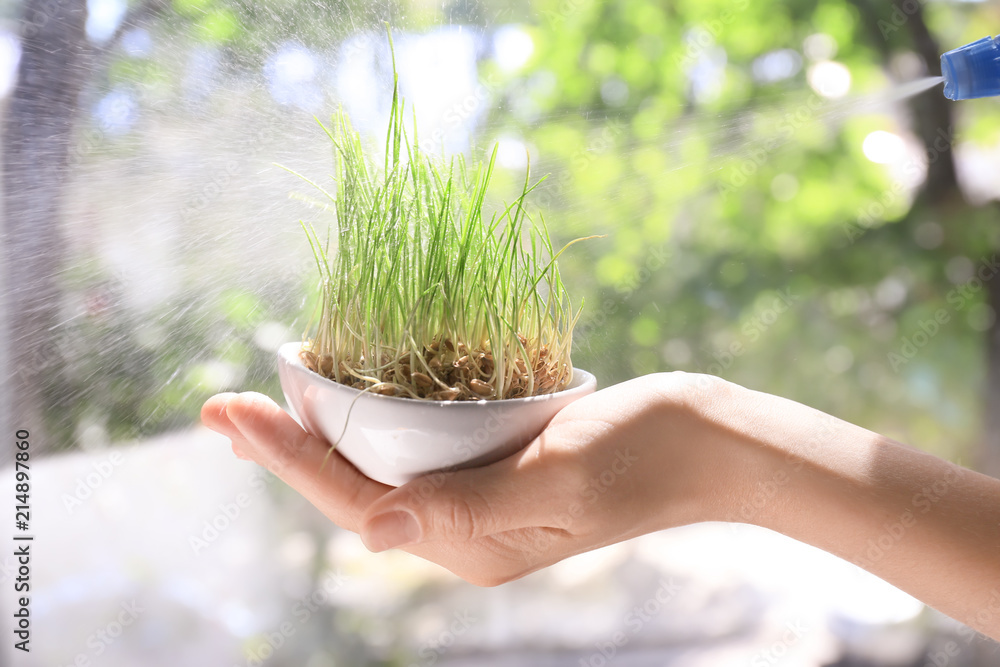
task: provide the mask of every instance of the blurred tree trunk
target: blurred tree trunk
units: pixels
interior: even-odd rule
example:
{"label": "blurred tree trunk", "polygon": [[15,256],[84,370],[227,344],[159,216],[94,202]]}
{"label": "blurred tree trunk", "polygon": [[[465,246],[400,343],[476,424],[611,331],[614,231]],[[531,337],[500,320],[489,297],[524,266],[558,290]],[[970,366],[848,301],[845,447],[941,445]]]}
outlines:
{"label": "blurred tree trunk", "polygon": [[6,296],[6,322],[7,370],[8,428],[30,430],[35,452],[57,445],[45,439],[44,408],[51,400],[62,367],[56,335],[60,318],[59,274],[64,256],[64,244],[60,229],[62,195],[68,176],[68,161],[74,121],[78,113],[81,88],[89,76],[85,28],[87,0],[27,0],[22,23],[22,50],[18,79],[5,114],[3,133],[4,272]]}
{"label": "blurred tree trunk", "polygon": [[[914,131],[921,140],[929,158],[927,177],[911,208],[906,221],[911,224],[923,219],[927,212],[933,213],[937,219],[951,221],[951,225],[962,225],[981,213],[965,200],[958,182],[953,150],[942,151],[934,147],[943,131],[953,145],[954,130],[953,105],[942,95],[924,94],[914,98],[911,103]],[[984,473],[1000,478],[1000,277],[986,281],[987,301],[998,315],[986,334],[987,385],[983,402],[985,411],[980,451],[974,466]],[[921,4],[916,3],[906,24],[913,47],[927,65],[929,75],[940,75],[940,46],[926,25]],[[998,664],[993,642],[977,638],[970,646],[963,663],[969,667],[991,667]],[[854,4],[860,8],[874,28],[882,8],[869,0],[854,0]],[[891,54],[885,39],[872,38],[880,45],[884,62],[888,64]]]}
{"label": "blurred tree trunk", "polygon": [[[953,150],[941,151],[933,147],[943,133],[953,141],[955,131],[953,113],[953,104],[942,95],[922,95],[915,98],[912,103],[916,133],[923,141],[927,155],[936,157],[929,160],[926,180],[913,205],[914,212],[931,211],[938,220],[949,221],[951,225],[968,224],[983,213],[966,200],[958,182]],[[985,410],[978,454],[975,460],[962,462],[988,474],[1000,478],[1000,322],[995,319],[985,336],[987,367],[987,380],[983,402]],[[911,32],[916,50],[928,64],[929,74],[940,75],[940,46],[929,32],[923,19],[921,7],[911,22]],[[968,667],[991,667],[997,665],[997,657],[991,641],[978,640],[971,645],[966,659]],[[987,301],[1000,315],[1000,279],[986,280]]]}
{"label": "blurred tree trunk", "polygon": [[983,448],[978,462],[981,472],[1000,478],[1000,276],[986,282],[988,289],[988,302],[996,315],[994,321],[987,334],[987,395],[985,404],[986,428]]}
{"label": "blurred tree trunk", "polygon": [[[941,95],[922,95],[915,98],[913,104],[917,133],[922,138],[928,155],[937,156],[929,161],[927,179],[914,205],[915,209],[926,206],[937,212],[942,220],[951,220],[954,225],[966,224],[975,213],[971,204],[965,201],[957,180],[953,150],[941,151],[934,149],[934,143],[943,134],[950,138],[954,137],[953,104]],[[976,460],[971,463],[981,471],[1000,478],[1000,318],[995,318],[985,337],[987,368],[987,383],[983,403],[985,411],[981,447]],[[918,5],[908,24],[915,49],[928,64],[929,75],[940,75],[940,56],[942,49],[924,22],[922,7]],[[987,280],[987,301],[993,308],[995,313],[1000,314],[1000,279]]]}
{"label": "blurred tree trunk", "polygon": [[[971,204],[965,201],[957,180],[953,150],[943,152],[934,149],[934,143],[942,134],[950,138],[954,137],[953,104],[941,95],[922,95],[915,98],[913,103],[916,131],[923,141],[928,154],[937,157],[929,161],[927,179],[914,205],[915,209],[926,206],[937,212],[942,220],[951,220],[954,225],[967,224],[975,212]],[[987,368],[987,383],[983,403],[985,412],[980,450],[976,460],[971,462],[979,471],[1000,478],[1000,318],[995,318],[985,337]],[[941,48],[924,21],[922,7],[918,5],[908,24],[915,49],[928,64],[929,75],[940,75],[940,60]],[[1000,316],[1000,279],[987,280],[987,302]]]}
{"label": "blurred tree trunk", "polygon": [[[923,142],[927,155],[935,157],[929,160],[927,178],[913,204],[908,222],[916,222],[928,210],[937,214],[938,219],[951,221],[955,225],[963,225],[977,211],[965,200],[957,179],[953,150],[940,151],[935,145],[943,135],[951,141],[954,136],[953,103],[939,94],[923,94],[912,99],[914,131]],[[983,403],[985,411],[981,447],[974,465],[984,473],[1000,478],[1000,278],[987,281],[987,299],[997,316],[986,335],[987,384]],[[912,46],[927,65],[929,75],[940,75],[941,47],[930,31],[924,19],[922,6],[918,2],[907,10],[909,17],[906,24]],[[872,41],[879,48],[884,63],[888,64],[892,54],[885,38],[877,27],[885,7],[869,0],[852,0],[863,14],[872,34]]]}

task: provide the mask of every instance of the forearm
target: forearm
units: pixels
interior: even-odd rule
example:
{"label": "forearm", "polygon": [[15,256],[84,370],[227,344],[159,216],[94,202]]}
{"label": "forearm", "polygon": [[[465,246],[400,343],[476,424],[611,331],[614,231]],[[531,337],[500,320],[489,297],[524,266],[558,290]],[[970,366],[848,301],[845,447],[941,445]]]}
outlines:
{"label": "forearm", "polygon": [[733,399],[715,402],[707,413],[728,439],[735,439],[756,453],[736,507],[730,509],[727,519],[760,525],[831,552],[857,564],[943,612],[992,637],[1000,639],[1000,480],[981,475],[792,401],[728,385]]}

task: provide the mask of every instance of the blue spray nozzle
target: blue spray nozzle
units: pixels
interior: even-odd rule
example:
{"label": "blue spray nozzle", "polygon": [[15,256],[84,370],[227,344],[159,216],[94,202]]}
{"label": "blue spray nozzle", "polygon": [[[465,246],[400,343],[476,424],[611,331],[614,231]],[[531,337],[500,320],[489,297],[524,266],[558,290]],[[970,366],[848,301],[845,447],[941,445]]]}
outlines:
{"label": "blue spray nozzle", "polygon": [[957,100],[1000,95],[1000,35],[996,38],[986,37],[941,55],[942,74],[945,82],[944,94],[948,99]]}

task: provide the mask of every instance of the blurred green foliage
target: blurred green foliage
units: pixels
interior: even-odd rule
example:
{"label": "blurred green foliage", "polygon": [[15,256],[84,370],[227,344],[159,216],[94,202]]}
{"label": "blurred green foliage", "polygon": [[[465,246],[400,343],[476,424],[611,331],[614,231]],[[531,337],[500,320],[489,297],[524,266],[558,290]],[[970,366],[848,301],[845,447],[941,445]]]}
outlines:
{"label": "blurred green foliage", "polygon": [[[893,6],[825,0],[683,0],[656,4],[638,0],[545,0],[511,5],[496,2],[371,6],[361,4],[211,0],[173,0],[172,8],[149,28],[175,52],[213,46],[235,72],[251,72],[282,39],[327,48],[358,29],[377,29],[385,18],[399,31],[462,21],[488,36],[498,23],[517,23],[531,38],[535,50],[524,68],[506,72],[486,54],[479,64],[482,80],[492,82],[489,116],[477,139],[480,150],[501,135],[519,137],[530,149],[534,174],[548,174],[532,200],[560,240],[601,233],[607,238],[578,245],[560,261],[567,283],[586,304],[576,341],[575,364],[595,372],[604,386],[643,373],[676,369],[717,374],[754,388],[790,397],[946,456],[967,458],[978,439],[984,380],[983,337],[996,315],[983,304],[984,290],[970,292],[960,308],[947,297],[999,243],[993,205],[956,201],[949,210],[921,208],[892,171],[865,158],[861,143],[875,129],[909,137],[913,118],[902,105],[871,106],[819,96],[808,84],[809,70],[830,59],[848,68],[852,95],[873,95],[924,71],[905,26],[891,31]],[[270,294],[244,276],[232,286],[141,318],[169,331],[153,349],[140,340],[141,327],[126,319],[95,324],[88,337],[133,341],[116,360],[95,357],[84,378],[102,377],[100,388],[81,383],[73,411],[102,411],[116,438],[190,422],[208,393],[228,386],[263,390],[279,398],[271,357],[253,341],[261,323],[276,321],[299,328],[308,316],[299,305],[312,283],[292,289],[296,298]],[[1000,8],[986,3],[924,5],[927,23],[944,50],[983,37],[981,26],[1000,25]],[[1000,138],[1000,107],[992,99],[956,105],[955,142],[963,151],[993,147]],[[176,63],[118,55],[108,71],[109,83],[180,86]],[[950,314],[948,322],[897,369],[889,360],[942,307]],[[794,55],[795,73],[772,80],[753,74],[762,56],[782,50]],[[497,175],[496,185],[509,196],[524,174],[514,169]]]}
{"label": "blurred green foliage", "polygon": [[[563,263],[571,282],[587,297],[575,363],[596,372],[605,384],[660,370],[711,372],[755,388],[791,397],[946,456],[969,458],[980,434],[979,414],[984,395],[984,331],[995,317],[979,289],[960,310],[946,295],[970,277],[947,266],[977,265],[997,247],[998,227],[993,207],[959,201],[947,213],[914,205],[899,176],[867,159],[860,149],[866,136],[877,129],[908,136],[911,130],[905,105],[864,106],[869,96],[925,71],[904,28],[888,33],[888,43],[855,4],[842,2],[747,2],[727,0],[665,3],[537,1],[537,19],[529,26],[536,48],[528,70],[507,79],[493,122],[525,138],[553,174],[540,189],[548,219],[564,234],[606,233],[607,240],[576,247]],[[945,50],[981,37],[982,26],[1000,23],[996,6],[950,5],[929,10],[928,22]],[[960,148],[995,145],[1000,125],[996,100],[959,106],[953,139]],[[826,57],[849,67],[856,102],[824,99],[808,87],[807,71]],[[772,83],[754,79],[754,62],[764,54],[782,49],[801,54],[802,68],[793,76]],[[921,325],[944,307],[950,320],[909,359],[894,368],[890,357],[915,337],[921,343]],[[691,70],[712,57],[720,63],[716,90],[700,98],[693,93]],[[818,32],[831,37],[836,52],[810,58],[802,45]],[[671,255],[662,269],[644,273],[642,268],[665,246]],[[789,290],[793,299],[786,311],[774,313],[774,294]],[[893,5],[874,9],[891,26]],[[628,94],[601,95],[610,81]],[[895,70],[918,60],[908,75]]]}

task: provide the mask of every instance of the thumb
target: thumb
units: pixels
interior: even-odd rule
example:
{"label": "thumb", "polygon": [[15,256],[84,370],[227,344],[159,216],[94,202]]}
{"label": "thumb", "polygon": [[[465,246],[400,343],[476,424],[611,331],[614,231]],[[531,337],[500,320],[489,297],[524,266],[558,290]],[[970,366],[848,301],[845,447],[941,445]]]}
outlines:
{"label": "thumb", "polygon": [[415,479],[381,497],[368,508],[361,522],[361,536],[367,548],[376,552],[413,543],[436,541],[466,541],[519,528],[550,525],[559,508],[555,503],[568,495],[559,493],[560,484],[554,483],[552,470],[521,460],[526,449],[519,453],[488,466],[458,471],[430,473]]}

